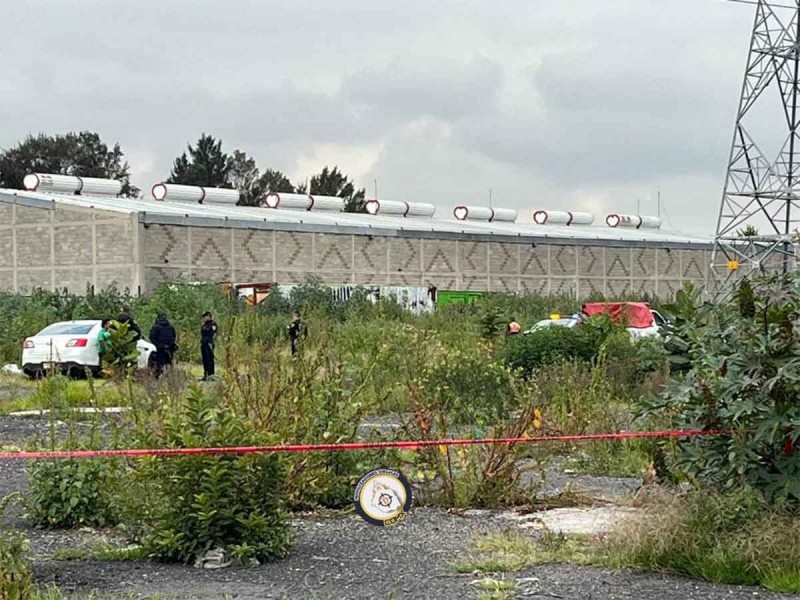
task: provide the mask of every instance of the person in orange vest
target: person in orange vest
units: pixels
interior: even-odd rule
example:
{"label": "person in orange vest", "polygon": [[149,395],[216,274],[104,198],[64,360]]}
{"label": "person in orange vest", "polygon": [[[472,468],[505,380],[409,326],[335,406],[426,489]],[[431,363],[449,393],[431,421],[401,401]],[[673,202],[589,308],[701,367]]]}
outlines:
{"label": "person in orange vest", "polygon": [[521,330],[521,327],[514,317],[512,317],[510,322],[507,327],[506,336],[513,336],[519,334]]}

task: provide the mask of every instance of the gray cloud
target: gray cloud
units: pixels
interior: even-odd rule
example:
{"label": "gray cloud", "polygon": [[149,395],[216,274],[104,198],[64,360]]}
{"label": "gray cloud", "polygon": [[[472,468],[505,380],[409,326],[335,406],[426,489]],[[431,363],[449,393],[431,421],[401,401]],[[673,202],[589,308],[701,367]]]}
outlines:
{"label": "gray cloud", "polygon": [[751,10],[710,0],[586,0],[488,3],[483,0],[399,3],[236,0],[228,1],[33,0],[6,5],[0,31],[6,49],[0,60],[5,76],[0,85],[0,146],[11,146],[30,132],[92,129],[129,152],[136,181],[145,187],[168,173],[172,159],[203,131],[222,137],[226,149],[241,148],[254,156],[262,167],[282,168],[295,178],[304,178],[313,164],[335,163],[365,183],[378,177],[381,189],[396,197],[430,197],[444,209],[456,202],[485,200],[491,186],[498,201],[519,208],[564,205],[602,210],[635,205],[637,196],[649,208],[660,184],[676,226],[709,233],[713,227],[751,23]]}

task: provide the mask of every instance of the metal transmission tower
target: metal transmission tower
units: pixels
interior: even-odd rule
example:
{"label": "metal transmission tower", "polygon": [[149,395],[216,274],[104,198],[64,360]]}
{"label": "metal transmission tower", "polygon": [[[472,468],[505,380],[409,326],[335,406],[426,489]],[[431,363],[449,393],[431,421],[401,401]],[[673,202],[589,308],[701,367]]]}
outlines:
{"label": "metal transmission tower", "polygon": [[[736,121],[725,186],[719,216],[707,287],[713,297],[720,298],[731,293],[741,278],[764,273],[794,270],[796,265],[795,244],[797,227],[800,222],[800,82],[800,0],[757,0],[757,4],[748,60]],[[761,151],[771,145],[778,151],[769,158]]]}

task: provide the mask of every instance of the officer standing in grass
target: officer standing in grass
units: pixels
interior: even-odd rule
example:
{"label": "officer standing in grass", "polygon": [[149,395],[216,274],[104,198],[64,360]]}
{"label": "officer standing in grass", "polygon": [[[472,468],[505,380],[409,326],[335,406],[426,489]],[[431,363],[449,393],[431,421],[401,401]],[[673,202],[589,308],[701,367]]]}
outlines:
{"label": "officer standing in grass", "polygon": [[121,324],[128,324],[128,331],[136,334],[132,341],[138,341],[142,337],[142,333],[140,327],[131,314],[130,308],[126,307],[123,307],[120,314],[117,319],[117,322]]}
{"label": "officer standing in grass", "polygon": [[110,335],[109,331],[110,325],[110,320],[106,319],[102,319],[101,328],[97,335],[98,352],[101,362],[110,349]]}
{"label": "officer standing in grass", "polygon": [[299,312],[293,312],[293,320],[287,328],[291,344],[291,349],[292,355],[296,355],[298,350],[298,343],[300,336],[307,337],[307,330],[301,320]]}
{"label": "officer standing in grass", "polygon": [[206,311],[203,315],[203,323],[201,327],[201,351],[204,373],[202,381],[207,381],[214,377],[215,371],[215,360],[214,353],[215,341],[217,330],[217,325],[210,312]]}
{"label": "officer standing in grass", "polygon": [[177,337],[175,329],[163,313],[157,316],[155,323],[150,331],[150,341],[156,348],[154,359],[154,364],[155,370],[154,374],[156,378],[160,377],[164,370],[173,365],[174,355],[177,350]]}

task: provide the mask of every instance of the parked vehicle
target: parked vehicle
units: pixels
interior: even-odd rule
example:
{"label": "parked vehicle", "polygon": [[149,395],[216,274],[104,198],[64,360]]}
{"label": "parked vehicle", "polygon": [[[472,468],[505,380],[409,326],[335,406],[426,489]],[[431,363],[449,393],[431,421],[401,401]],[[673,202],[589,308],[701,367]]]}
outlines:
{"label": "parked vehicle", "polygon": [[582,312],[565,317],[558,315],[551,315],[551,318],[539,322],[525,332],[526,335],[544,328],[554,326],[567,327],[571,328],[579,325],[584,320],[590,317],[606,313],[616,323],[626,322],[628,332],[634,341],[644,337],[659,336],[668,325],[668,321],[660,313],[651,309],[648,303],[626,302],[610,303],[585,303],[582,308]]}
{"label": "parked vehicle", "polygon": [[[22,371],[31,378],[37,378],[49,371],[58,371],[73,376],[83,375],[87,368],[95,375],[100,374],[101,366],[98,349],[98,333],[101,328],[102,320],[77,320],[51,324],[34,336],[24,339],[22,355]],[[137,344],[138,353],[137,368],[142,369],[148,368],[151,355],[155,352],[155,346],[144,339],[138,339]]]}

